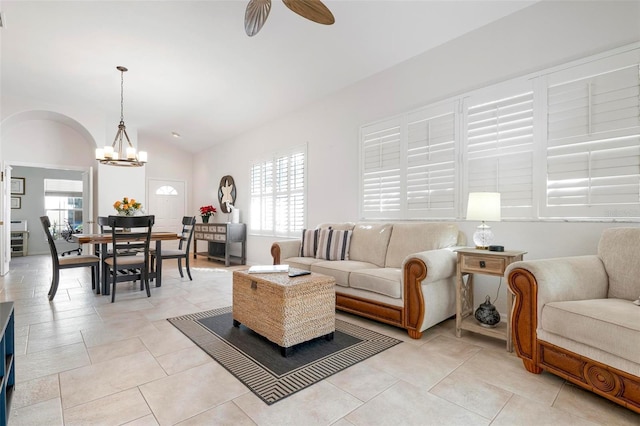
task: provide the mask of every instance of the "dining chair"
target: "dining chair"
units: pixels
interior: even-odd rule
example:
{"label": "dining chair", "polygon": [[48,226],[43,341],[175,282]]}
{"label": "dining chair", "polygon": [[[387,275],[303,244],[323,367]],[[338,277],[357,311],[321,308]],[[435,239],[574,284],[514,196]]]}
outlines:
{"label": "dining chair", "polygon": [[[141,288],[146,288],[147,297],[150,297],[149,278],[149,249],[154,216],[108,216],[108,224],[110,228],[112,249],[110,256],[104,259],[105,272],[110,279],[112,287],[111,292],[111,302],[115,302],[116,284],[121,282],[141,280]],[[138,251],[137,255],[131,255],[131,250]],[[125,233],[124,229],[131,229]]]}
{"label": "dining chair", "polygon": [[99,274],[100,260],[99,256],[82,254],[74,256],[63,257],[59,256],[50,230],[51,224],[48,216],[42,216],[40,219],[46,235],[49,246],[52,259],[53,271],[51,286],[48,293],[48,297],[51,302],[54,298],[58,288],[61,269],[84,267],[91,267],[92,283],[92,289],[99,291],[100,286],[99,281]]}
{"label": "dining chair", "polygon": [[159,255],[154,248],[150,248],[151,258],[151,270],[154,270],[156,260],[159,263],[167,259],[177,259],[179,272],[181,277],[184,277],[182,267],[182,259],[185,259],[185,263],[187,274],[190,280],[192,280],[189,263],[189,253],[194,230],[195,229],[196,217],[194,216],[184,216],[182,220],[182,230],[179,242],[178,249],[166,249],[161,247],[161,251]]}
{"label": "dining chair", "polygon": [[[97,221],[99,228],[99,232],[102,234],[111,232],[111,228],[109,224],[109,216],[98,216]],[[120,255],[135,255],[140,252],[140,249],[131,248],[127,249],[122,249],[118,250]],[[112,248],[107,247],[103,259],[107,257],[112,255]],[[96,244],[95,249],[96,253],[100,253],[101,248],[101,244]]]}

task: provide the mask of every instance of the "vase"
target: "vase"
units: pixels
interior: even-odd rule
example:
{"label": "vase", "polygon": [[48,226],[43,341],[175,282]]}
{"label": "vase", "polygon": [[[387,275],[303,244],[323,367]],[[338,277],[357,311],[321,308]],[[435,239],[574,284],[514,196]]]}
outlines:
{"label": "vase", "polygon": [[204,223],[208,223],[209,221],[209,216],[201,216],[202,218],[202,222]]}
{"label": "vase", "polygon": [[479,305],[475,312],[475,319],[479,322],[481,326],[491,328],[495,327],[499,323],[501,318],[499,313],[493,304],[491,304],[490,298],[487,294],[485,302]]}

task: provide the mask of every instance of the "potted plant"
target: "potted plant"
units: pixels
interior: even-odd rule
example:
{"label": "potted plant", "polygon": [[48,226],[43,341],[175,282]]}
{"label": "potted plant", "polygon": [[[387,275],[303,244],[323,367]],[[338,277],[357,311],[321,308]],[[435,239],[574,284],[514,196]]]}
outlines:
{"label": "potted plant", "polygon": [[215,214],[217,210],[216,209],[216,208],[211,205],[206,205],[208,206],[204,206],[200,207],[200,213],[202,220],[203,223],[207,223],[209,222],[209,218]]}

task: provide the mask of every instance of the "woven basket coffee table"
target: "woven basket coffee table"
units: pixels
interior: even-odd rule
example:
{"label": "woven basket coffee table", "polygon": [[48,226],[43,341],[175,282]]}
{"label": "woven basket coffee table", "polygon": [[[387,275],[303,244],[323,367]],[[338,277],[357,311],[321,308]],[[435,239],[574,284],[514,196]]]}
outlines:
{"label": "woven basket coffee table", "polygon": [[233,324],[237,327],[241,324],[280,346],[282,355],[286,357],[290,354],[293,346],[323,336],[328,340],[332,340],[335,329],[335,281],[333,277],[315,273],[297,277],[289,277],[286,272],[257,274],[244,271],[233,271]]}

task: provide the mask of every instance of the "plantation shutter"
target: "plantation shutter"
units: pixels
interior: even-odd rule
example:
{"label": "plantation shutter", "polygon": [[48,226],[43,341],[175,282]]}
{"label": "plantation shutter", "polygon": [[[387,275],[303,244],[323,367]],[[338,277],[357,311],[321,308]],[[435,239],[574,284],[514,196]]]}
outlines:
{"label": "plantation shutter", "polygon": [[401,157],[401,151],[400,118],[389,120],[361,128],[361,190],[362,196],[361,215],[365,218],[400,218],[402,200],[401,169],[402,164]]}
{"label": "plantation shutter", "polygon": [[533,179],[534,155],[533,157],[534,139],[533,120],[534,116],[533,93],[530,81],[513,87],[506,87],[497,95],[494,89],[491,97],[476,95],[467,99],[465,111],[465,139],[466,147],[465,156],[467,164],[465,202],[469,192],[501,192],[502,218],[534,218]]}
{"label": "plantation shutter", "polygon": [[456,218],[456,173],[455,169],[456,155],[456,132],[457,124],[455,103],[449,103],[445,106],[421,110],[408,114],[408,120],[406,190],[406,201],[407,211],[406,218]]}
{"label": "plantation shutter", "polygon": [[270,159],[254,163],[251,169],[251,229],[253,233],[289,237],[299,236],[305,224],[306,158],[306,146],[300,146],[283,153],[277,153]]}
{"label": "plantation shutter", "polygon": [[275,173],[276,177],[275,214],[275,227],[276,235],[290,236],[299,235],[304,226],[304,153],[295,153],[290,155],[281,157],[276,160],[276,168]]}
{"label": "plantation shutter", "polygon": [[273,231],[273,161],[263,161],[252,166],[251,173],[251,228],[253,232]]}
{"label": "plantation shutter", "polygon": [[546,168],[547,172],[546,203],[542,215],[549,217],[639,217],[640,213],[640,75],[638,51],[566,70],[550,75],[547,93],[547,131]]}

